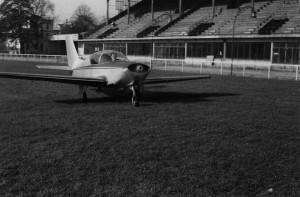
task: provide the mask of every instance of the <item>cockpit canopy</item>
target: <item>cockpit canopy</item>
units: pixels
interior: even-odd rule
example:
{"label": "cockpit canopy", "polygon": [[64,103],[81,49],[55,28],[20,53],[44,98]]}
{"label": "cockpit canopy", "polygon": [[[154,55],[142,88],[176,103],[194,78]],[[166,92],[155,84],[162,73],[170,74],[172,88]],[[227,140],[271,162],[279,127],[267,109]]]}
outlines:
{"label": "cockpit canopy", "polygon": [[129,61],[127,57],[123,54],[117,51],[110,50],[106,50],[104,51],[100,51],[92,54],[90,57],[91,64],[104,64],[109,62],[118,61]]}

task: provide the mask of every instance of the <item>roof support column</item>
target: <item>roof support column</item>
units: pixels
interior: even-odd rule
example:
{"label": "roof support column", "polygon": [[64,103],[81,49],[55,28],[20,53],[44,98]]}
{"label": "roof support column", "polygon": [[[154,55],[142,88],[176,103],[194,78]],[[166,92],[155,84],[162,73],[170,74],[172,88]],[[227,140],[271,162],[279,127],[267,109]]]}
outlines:
{"label": "roof support column", "polygon": [[109,23],[109,0],[107,0],[107,7],[106,20],[106,25],[110,24]]}
{"label": "roof support column", "polygon": [[152,23],[154,20],[154,0],[151,0],[151,9],[152,19]]}
{"label": "roof support column", "polygon": [[130,24],[130,0],[128,0],[128,6],[127,10],[128,20],[128,24]]}
{"label": "roof support column", "polygon": [[212,18],[214,21],[215,13],[215,0],[212,0]]}
{"label": "roof support column", "polygon": [[179,0],[179,15],[181,19],[182,11],[182,0]]}

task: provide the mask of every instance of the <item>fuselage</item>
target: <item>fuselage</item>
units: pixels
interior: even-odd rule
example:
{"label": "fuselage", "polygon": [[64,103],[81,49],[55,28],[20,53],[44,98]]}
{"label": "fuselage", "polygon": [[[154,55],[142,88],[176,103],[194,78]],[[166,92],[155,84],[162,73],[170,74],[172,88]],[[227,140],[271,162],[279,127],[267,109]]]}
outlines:
{"label": "fuselage", "polygon": [[118,88],[126,87],[133,85],[134,82],[141,83],[143,82],[150,72],[150,68],[146,65],[138,63],[126,61],[114,61],[101,64],[95,64],[82,67],[73,70],[72,76],[76,77],[97,78],[101,78],[105,77],[107,81],[107,86],[112,86]]}

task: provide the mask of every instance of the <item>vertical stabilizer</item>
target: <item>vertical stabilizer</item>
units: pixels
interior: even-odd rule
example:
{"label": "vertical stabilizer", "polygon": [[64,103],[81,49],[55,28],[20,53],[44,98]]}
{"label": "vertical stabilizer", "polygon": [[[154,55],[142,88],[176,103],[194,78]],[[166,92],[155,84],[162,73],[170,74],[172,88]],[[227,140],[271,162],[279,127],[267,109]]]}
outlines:
{"label": "vertical stabilizer", "polygon": [[78,53],[77,53],[72,37],[73,36],[67,35],[65,39],[66,39],[66,43],[67,55],[68,65],[72,70],[77,68],[80,67],[80,66],[83,61],[84,60],[79,59]]}

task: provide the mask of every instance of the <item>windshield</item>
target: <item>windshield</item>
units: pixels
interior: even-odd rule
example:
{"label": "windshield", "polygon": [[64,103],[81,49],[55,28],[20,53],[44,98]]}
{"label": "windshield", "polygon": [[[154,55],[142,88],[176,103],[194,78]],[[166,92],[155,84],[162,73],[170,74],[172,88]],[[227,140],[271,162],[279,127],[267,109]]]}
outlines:
{"label": "windshield", "polygon": [[129,61],[125,55],[119,52],[115,51],[103,51],[105,52],[101,52],[95,53],[90,56],[90,60],[91,64],[102,64],[115,61]]}
{"label": "windshield", "polygon": [[113,52],[114,55],[116,59],[114,60],[127,61],[128,61],[127,57],[123,54],[119,52]]}

